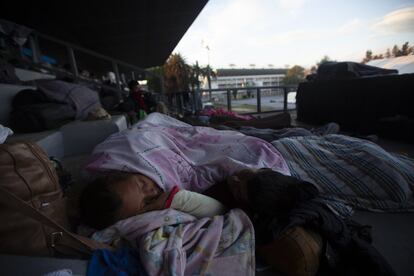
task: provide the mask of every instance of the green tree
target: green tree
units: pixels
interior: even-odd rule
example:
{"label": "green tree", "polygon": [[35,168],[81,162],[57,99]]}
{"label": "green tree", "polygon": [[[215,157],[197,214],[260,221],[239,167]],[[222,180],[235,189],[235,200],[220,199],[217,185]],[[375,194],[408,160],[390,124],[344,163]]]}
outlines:
{"label": "green tree", "polygon": [[320,61],[316,63],[316,67],[319,67],[321,64],[332,61],[334,60],[331,60],[329,56],[325,55],[325,57],[324,55]]}
{"label": "green tree", "polygon": [[389,48],[387,48],[387,50],[385,54],[386,59],[387,58],[391,58],[391,52]]}
{"label": "green tree", "polygon": [[286,75],[283,79],[284,86],[285,85],[296,85],[305,80],[305,69],[302,67],[298,65],[295,65],[287,71]]}
{"label": "green tree", "polygon": [[409,55],[410,53],[410,51],[409,42],[405,42],[402,46],[401,51],[401,55],[404,56]]}
{"label": "green tree", "polygon": [[211,89],[211,78],[215,78],[216,76],[216,74],[212,68],[208,65],[206,66],[201,68],[201,75],[205,78],[207,79],[208,84],[208,88]]}
{"label": "green tree", "polygon": [[371,50],[367,50],[364,58],[362,62],[362,63],[366,63],[373,59],[373,54]]}
{"label": "green tree", "polygon": [[385,57],[381,54],[379,55],[374,55],[371,60],[383,59]]}
{"label": "green tree", "polygon": [[392,55],[393,57],[397,57],[401,56],[401,52],[398,46],[396,45],[394,45],[392,49]]}
{"label": "green tree", "polygon": [[190,74],[189,70],[189,66],[186,64],[185,59],[181,55],[177,53],[178,54],[173,54],[169,57],[164,66],[164,83],[166,94],[184,91],[188,91],[190,82],[189,76]]}
{"label": "green tree", "polygon": [[197,61],[195,65],[189,66],[188,73],[189,71],[189,77],[190,85],[194,91],[195,86],[198,90],[200,87],[200,77],[207,79],[209,89],[211,89],[211,78],[217,77],[213,69],[208,65],[204,67],[200,67]]}
{"label": "green tree", "polygon": [[189,81],[191,88],[192,91],[196,90],[195,89],[195,88],[198,89],[200,88],[200,80],[201,70],[202,70],[198,63],[198,61],[196,61],[195,65],[189,66]]}

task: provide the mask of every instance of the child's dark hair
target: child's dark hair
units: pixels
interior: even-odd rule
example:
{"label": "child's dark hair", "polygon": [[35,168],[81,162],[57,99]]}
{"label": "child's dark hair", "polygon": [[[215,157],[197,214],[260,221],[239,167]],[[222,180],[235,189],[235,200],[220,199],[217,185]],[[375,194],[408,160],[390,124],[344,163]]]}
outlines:
{"label": "child's dark hair", "polygon": [[117,222],[120,218],[120,213],[122,206],[122,200],[114,188],[112,184],[119,181],[125,180],[132,175],[131,174],[122,172],[112,172],[105,176],[98,178],[86,186],[82,193],[80,200],[80,216],[83,223],[98,230],[105,228]]}
{"label": "child's dark hair", "polygon": [[269,169],[260,170],[251,178],[247,182],[247,187],[252,208],[256,213],[268,216],[284,216],[301,202],[315,197],[318,193],[317,188],[311,183],[303,181],[291,176],[287,176]]}

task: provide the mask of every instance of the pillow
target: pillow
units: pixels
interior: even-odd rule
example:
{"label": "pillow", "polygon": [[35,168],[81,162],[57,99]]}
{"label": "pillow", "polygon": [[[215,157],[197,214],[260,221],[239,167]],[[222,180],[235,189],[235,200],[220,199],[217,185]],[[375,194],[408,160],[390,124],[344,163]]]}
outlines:
{"label": "pillow", "polygon": [[320,260],[323,244],[321,236],[313,231],[307,230],[301,227],[294,227],[287,230],[277,239],[265,245],[258,246],[256,249],[257,254],[276,270],[287,276],[312,276],[316,274],[319,268]]}

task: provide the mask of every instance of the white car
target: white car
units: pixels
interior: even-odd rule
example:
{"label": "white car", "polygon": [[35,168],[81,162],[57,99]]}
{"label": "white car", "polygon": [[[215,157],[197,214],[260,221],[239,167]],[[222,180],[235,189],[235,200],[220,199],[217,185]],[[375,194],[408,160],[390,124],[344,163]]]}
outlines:
{"label": "white car", "polygon": [[292,92],[289,92],[287,98],[287,102],[290,103],[296,103],[296,91]]}

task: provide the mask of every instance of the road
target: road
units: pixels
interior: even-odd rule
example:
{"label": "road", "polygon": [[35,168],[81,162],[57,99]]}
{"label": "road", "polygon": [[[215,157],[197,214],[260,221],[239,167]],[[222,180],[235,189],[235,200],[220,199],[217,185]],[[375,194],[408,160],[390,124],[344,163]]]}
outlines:
{"label": "road", "polygon": [[[232,109],[235,111],[242,112],[253,112],[256,110],[257,102],[257,98],[250,98],[248,99],[233,100],[231,101],[232,105]],[[269,96],[265,97],[261,97],[261,103],[262,111],[277,110],[283,110],[283,96]],[[288,103],[288,109],[294,109],[296,106],[296,104],[292,102]],[[228,103],[224,102],[220,102],[219,105],[225,106]],[[289,100],[291,100],[290,97]]]}

